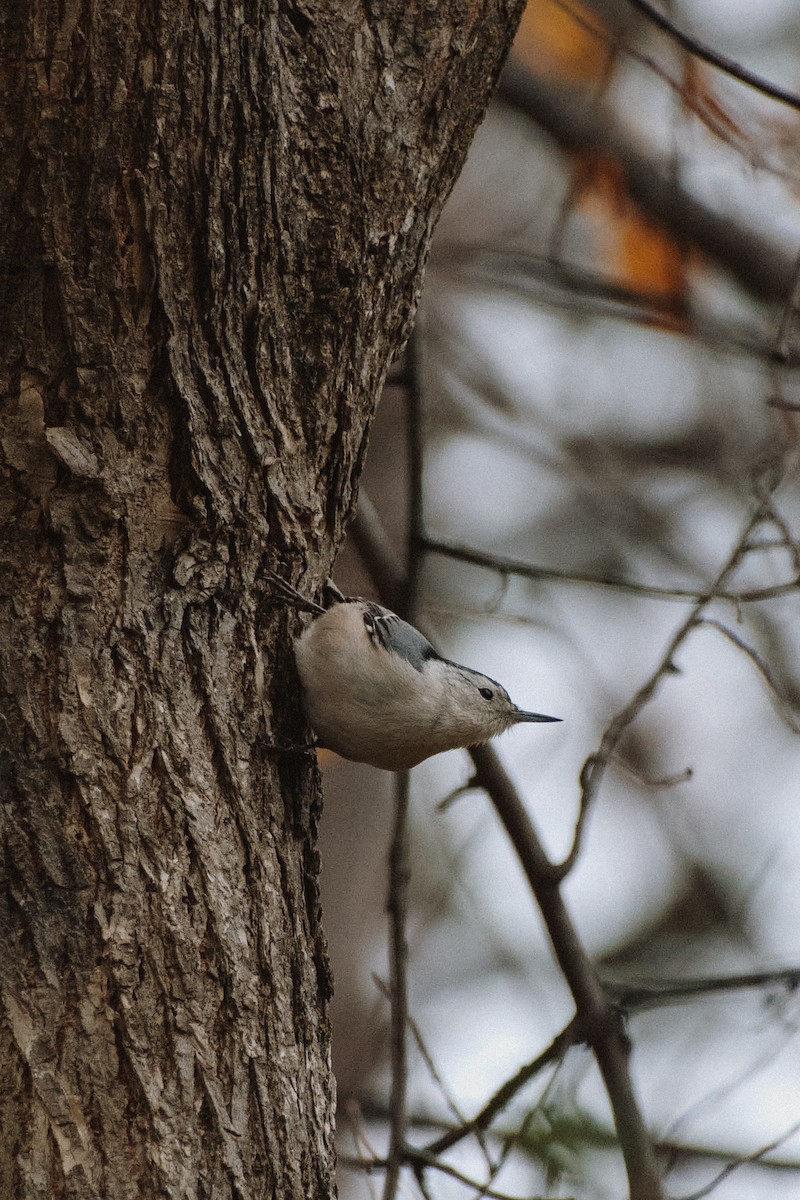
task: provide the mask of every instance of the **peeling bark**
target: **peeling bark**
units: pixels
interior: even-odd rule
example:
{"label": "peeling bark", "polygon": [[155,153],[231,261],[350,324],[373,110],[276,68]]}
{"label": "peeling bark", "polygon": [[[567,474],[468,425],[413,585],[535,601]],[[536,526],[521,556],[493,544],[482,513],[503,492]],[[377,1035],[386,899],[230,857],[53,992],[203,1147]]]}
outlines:
{"label": "peeling bark", "polygon": [[309,588],[329,570],[354,502],[372,415],[387,366],[406,337],[434,224],[480,119],[520,12],[519,0],[444,0],[438,3],[208,3],[144,0],[113,7],[95,0],[7,0],[0,39],[5,146],[0,171],[0,382],[0,782],[2,805],[0,924],[0,1194],[22,1198],[325,1197],[332,1195],[333,1098],[326,1005],[331,986],[317,890],[318,777],[308,760],[272,755],[268,743],[303,737],[290,646],[296,615],[266,603],[259,581],[265,564]]}

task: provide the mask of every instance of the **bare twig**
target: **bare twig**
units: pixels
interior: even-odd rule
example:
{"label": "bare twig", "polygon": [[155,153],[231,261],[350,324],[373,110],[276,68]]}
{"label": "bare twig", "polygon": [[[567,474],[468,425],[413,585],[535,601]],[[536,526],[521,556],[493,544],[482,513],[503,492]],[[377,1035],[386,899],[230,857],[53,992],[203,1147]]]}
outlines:
{"label": "bare twig", "polygon": [[790,991],[800,987],[800,966],[777,970],[725,976],[702,977],[682,980],[670,980],[649,984],[619,985],[607,980],[605,987],[615,998],[620,1007],[627,1011],[634,1009],[665,1004],[673,1000],[682,1000],[724,992],[758,989],[778,984]]}
{"label": "bare twig", "polygon": [[[792,532],[787,522],[778,509],[773,506],[771,510],[771,522],[778,530],[781,536],[773,542],[773,546],[784,548],[790,553],[795,570],[800,574],[800,541]],[[768,543],[764,542],[765,547],[772,548]],[[762,544],[757,542],[756,548]]]}
{"label": "bare twig", "polygon": [[769,666],[753,647],[725,624],[715,619],[704,617],[698,625],[714,629],[720,633],[735,646],[751,661],[766,684],[779,714],[787,726],[795,733],[800,733],[800,722],[782,692]]}
{"label": "bare twig", "polygon": [[408,897],[408,830],[409,772],[401,772],[396,777],[394,830],[389,855],[389,888],[387,906],[390,922],[391,1069],[392,1077],[390,1107],[390,1137],[387,1172],[384,1183],[383,1200],[394,1200],[402,1167],[406,1159],[405,1135],[406,1127],[407,1072],[406,1029],[408,1018],[407,952],[406,928]]}
{"label": "bare twig", "polygon": [[477,789],[481,786],[476,777],[472,776],[464,783],[454,788],[441,800],[437,804],[437,812],[444,813],[462,796],[473,790]]}
{"label": "bare twig", "polygon": [[688,615],[675,632],[655,670],[624,708],[612,719],[602,736],[598,750],[586,759],[581,774],[581,798],[572,845],[567,855],[555,870],[561,879],[574,867],[580,852],[588,815],[607,767],[616,754],[622,736],[653,697],[665,678],[676,671],[675,656],[692,631],[702,623],[704,608],[724,590],[726,582],[741,562],[754,529],[771,515],[768,500],[762,500],[756,506],[735,545],[711,586],[700,596]]}
{"label": "bare twig", "polygon": [[[519,249],[480,243],[462,244],[439,242],[430,263],[437,272],[455,276],[469,286],[486,291],[501,291],[507,295],[517,295],[529,302],[622,320],[629,324],[651,326],[655,323],[673,327],[686,319],[686,304],[666,295],[630,288],[606,276],[565,261]],[[691,313],[691,338],[694,344],[744,352],[756,359],[775,362],[774,344],[755,323],[718,316],[694,307]],[[787,361],[795,362],[797,354],[792,354]]]}
{"label": "bare twig", "polygon": [[[451,1094],[436,1064],[417,1023],[409,1012],[407,1019],[409,1028],[415,1041],[419,1052],[428,1069],[429,1073],[441,1092],[447,1107],[457,1122],[460,1128],[466,1127],[468,1123],[454,1098]],[[477,1128],[476,1137],[486,1160],[488,1168],[492,1168],[492,1161],[485,1143],[482,1128]],[[377,976],[373,974],[373,980],[386,999],[391,1000],[391,989]]]}
{"label": "bare twig", "polygon": [[[347,1165],[358,1165],[368,1177],[369,1164],[377,1158],[375,1149],[371,1144],[363,1125],[360,1105],[353,1101],[349,1101],[346,1105],[346,1113],[352,1128],[352,1136],[355,1149],[355,1155],[351,1156],[353,1161]],[[376,1192],[368,1178],[370,1200],[377,1200]]]}
{"label": "bare twig", "polygon": [[[619,1144],[613,1126],[600,1124],[587,1113],[576,1111],[570,1117],[560,1116],[552,1121],[552,1131],[548,1141],[574,1144],[580,1137],[587,1138],[587,1129],[591,1144],[606,1150],[612,1150]],[[726,1148],[709,1144],[694,1143],[665,1137],[654,1143],[659,1155],[725,1162],[732,1160],[739,1161],[739,1157]],[[764,1170],[779,1172],[800,1172],[800,1159],[793,1157],[760,1159],[754,1163]],[[359,1163],[367,1170],[384,1170],[387,1162],[372,1151],[370,1157]],[[427,1125],[439,1125],[443,1123],[414,1113],[408,1122],[418,1128]],[[503,1143],[509,1136],[509,1130],[489,1126],[486,1131],[487,1136]],[[384,1109],[378,1110],[365,1105],[365,1112],[374,1117],[386,1118],[388,1112]],[[340,1156],[340,1161],[355,1165],[354,1156]],[[427,1152],[427,1147],[423,1147],[421,1152]]]}
{"label": "bare twig", "polygon": [[[596,39],[606,44],[614,55],[621,50],[629,58],[645,67],[675,93],[684,103],[686,99],[686,84],[684,79],[675,77],[661,62],[631,43],[630,39],[623,42],[616,29],[587,18],[586,9],[565,0],[555,0],[559,7],[568,14],[573,22]],[[731,123],[719,118],[716,106],[694,105],[691,113],[712,135],[730,144],[731,140]],[[766,159],[753,147],[748,145],[749,157],[752,166],[766,166]],[[610,53],[608,59],[609,66],[613,61]],[[600,99],[597,88],[596,95]]]}
{"label": "bare twig", "polygon": [[683,1200],[702,1200],[718,1187],[721,1182],[742,1166],[758,1163],[764,1156],[774,1150],[800,1130],[800,1122],[799,1120],[776,1138],[748,1155],[737,1158],[733,1161],[728,1163],[708,1184],[683,1198]]}
{"label": "bare twig", "polygon": [[[545,1198],[532,1196],[518,1197],[486,1187],[449,1164],[434,1156],[429,1155],[424,1151],[413,1150],[409,1148],[406,1153],[406,1160],[409,1166],[415,1169],[415,1174],[418,1169],[431,1169],[447,1175],[471,1188],[480,1196],[485,1196],[493,1200],[545,1200]],[[350,1165],[362,1166],[366,1171],[386,1169],[387,1164],[386,1160],[376,1159],[363,1161],[347,1155],[340,1155],[340,1161]]]}
{"label": "bare twig", "polygon": [[425,1167],[420,1164],[414,1164],[413,1171],[417,1185],[424,1200],[434,1200],[433,1195],[429,1188],[425,1173]]}
{"label": "bare twig", "polygon": [[510,838],[541,911],[557,960],[573,995],[586,1037],[595,1054],[608,1094],[628,1175],[631,1200],[662,1197],[662,1193],[653,1148],[638,1105],[628,1067],[630,1047],[617,1012],[609,1001],[577,933],[561,896],[559,871],[547,858],[524,806],[498,757],[489,746],[478,746],[470,751],[479,779],[487,791]]}
{"label": "bare twig", "polygon": [[[394,830],[389,859],[390,971],[391,1005],[391,1052],[392,1074],[389,1161],[382,1200],[394,1200],[403,1163],[408,1160],[405,1147],[407,1070],[406,1028],[409,1023],[406,931],[408,908],[408,821],[410,778],[408,771],[398,774],[396,788]],[[419,382],[419,335],[413,331],[406,350],[407,433],[409,452],[408,549],[408,567],[404,586],[395,588],[400,613],[413,621],[419,568],[419,540],[422,529],[422,460]],[[379,538],[380,553],[387,553],[383,541]]]}
{"label": "bare twig", "polygon": [[694,774],[692,766],[670,775],[658,777],[650,777],[620,755],[616,753],[609,761],[609,765],[613,766],[629,775],[645,788],[654,790],[669,789],[691,780]]}
{"label": "bare twig", "polygon": [[744,67],[681,29],[647,0],[628,0],[629,4],[665,33],[685,50],[741,82],[770,97],[793,108],[800,110],[800,96],[777,85]]}
{"label": "bare twig", "polygon": [[441,1154],[474,1133],[486,1130],[492,1122],[507,1106],[518,1092],[546,1067],[562,1060],[568,1049],[580,1040],[580,1021],[574,1017],[542,1053],[529,1063],[524,1065],[515,1075],[500,1087],[472,1120],[463,1122],[459,1127],[448,1131],[424,1147],[424,1152],[430,1155]]}
{"label": "bare twig", "polygon": [[[421,546],[427,551],[489,569],[504,576],[508,575],[537,580],[551,580],[568,583],[610,588],[650,598],[681,601],[703,599],[704,593],[701,589],[645,584],[637,581],[615,579],[567,569],[545,567],[485,551],[440,537],[423,536]],[[737,604],[756,602],[776,598],[798,590],[800,580],[794,578],[784,583],[765,588],[738,591],[722,590],[713,598]]]}
{"label": "bare twig", "polygon": [[[463,1127],[468,1123],[448,1089],[425,1043],[418,1026],[413,1018],[409,1018],[409,1025],[420,1053],[434,1081],[439,1088],[450,1111],[455,1118]],[[487,1167],[491,1171],[495,1168],[484,1137],[483,1130],[480,1126],[475,1126],[473,1131],[477,1142],[483,1154]]]}
{"label": "bare twig", "polygon": [[489,1187],[494,1183],[503,1167],[508,1160],[516,1146],[525,1141],[536,1118],[540,1113],[546,1101],[547,1094],[553,1082],[554,1075],[546,1086],[543,1096],[539,1098],[535,1106],[526,1113],[518,1129],[504,1140],[500,1155],[480,1193],[479,1197],[487,1194]]}

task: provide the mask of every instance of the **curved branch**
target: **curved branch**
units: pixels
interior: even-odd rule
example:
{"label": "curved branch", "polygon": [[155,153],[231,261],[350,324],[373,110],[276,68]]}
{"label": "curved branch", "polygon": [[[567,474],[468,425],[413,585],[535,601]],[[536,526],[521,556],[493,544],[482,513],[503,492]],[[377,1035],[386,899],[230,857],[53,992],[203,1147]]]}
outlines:
{"label": "curved branch", "polygon": [[751,535],[756,527],[771,516],[768,498],[756,505],[736,543],[711,586],[700,596],[688,615],[673,635],[657,667],[628,703],[614,717],[605,730],[597,750],[586,759],[580,777],[581,794],[579,811],[572,845],[567,855],[555,869],[559,878],[564,878],[573,868],[580,852],[589,812],[598,792],[606,768],[615,755],[622,736],[653,697],[665,678],[675,672],[675,656],[693,630],[701,624],[706,607],[724,591],[726,583],[748,551]]}
{"label": "curved branch", "polygon": [[547,1066],[562,1059],[569,1048],[580,1040],[580,1021],[576,1016],[534,1060],[526,1064],[511,1078],[501,1086],[473,1118],[446,1132],[423,1148],[427,1155],[441,1154],[469,1136],[485,1131],[495,1118],[511,1101],[520,1090]]}
{"label": "curved branch", "polygon": [[[614,579],[585,572],[543,566],[485,551],[440,537],[424,535],[419,542],[426,551],[492,570],[502,575],[512,575],[533,580],[548,580],[589,586],[611,588],[647,598],[682,601],[702,599],[703,589],[645,584],[634,580]],[[744,590],[740,592],[728,590],[719,592],[714,598],[736,604],[751,603],[780,597],[798,590],[800,580],[796,577],[782,583],[759,589]]]}
{"label": "curved branch", "polygon": [[629,5],[683,48],[702,60],[741,82],[769,97],[800,111],[800,96],[775,84],[745,67],[679,28],[670,19],[647,0],[628,0]]}

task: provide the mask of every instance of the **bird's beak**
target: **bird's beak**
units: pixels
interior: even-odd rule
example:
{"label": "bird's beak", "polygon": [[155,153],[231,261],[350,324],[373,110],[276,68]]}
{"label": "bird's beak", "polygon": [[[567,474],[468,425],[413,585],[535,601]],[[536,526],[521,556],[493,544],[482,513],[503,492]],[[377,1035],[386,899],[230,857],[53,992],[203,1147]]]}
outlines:
{"label": "bird's beak", "polygon": [[514,723],[538,723],[561,722],[561,718],[516,709],[513,715]]}

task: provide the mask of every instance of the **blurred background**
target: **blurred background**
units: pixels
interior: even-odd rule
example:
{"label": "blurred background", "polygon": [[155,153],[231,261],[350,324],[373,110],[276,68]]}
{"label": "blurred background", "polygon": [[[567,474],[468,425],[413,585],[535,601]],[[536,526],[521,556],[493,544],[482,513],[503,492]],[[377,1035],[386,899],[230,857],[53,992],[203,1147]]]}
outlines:
{"label": "blurred background", "polygon": [[[577,927],[603,978],[621,988],[648,983],[657,995],[626,1004],[635,1081],[672,1197],[780,1198],[800,1195],[800,1003],[792,977],[773,973],[800,968],[800,533],[800,354],[800,110],[732,78],[658,28],[629,2],[530,0],[508,70],[436,233],[410,362],[397,363],[379,409],[362,489],[377,509],[401,562],[407,555],[409,376],[422,409],[415,421],[423,452],[421,523],[429,545],[420,562],[418,609],[444,653],[501,680],[519,706],[563,717],[563,725],[525,726],[495,742],[552,857],[568,851],[577,815],[580,770],[610,722],[657,669],[675,632],[741,542],[741,560],[715,600],[624,737],[592,809],[585,844],[564,893]],[[574,1009],[513,852],[485,794],[470,789],[441,804],[472,775],[467,755],[454,751],[413,772],[409,941],[410,1011],[426,1052],[410,1036],[409,1141],[419,1146],[475,1112],[568,1023]],[[352,1159],[386,1154],[390,1083],[386,895],[394,778],[329,756],[324,759],[323,900],[336,986],[333,1014],[342,1200],[382,1195],[383,1175],[359,1170]],[[516,1095],[480,1144],[467,1138],[444,1157],[466,1177],[485,1182],[491,1158],[491,1191],[511,1196],[623,1197],[627,1190],[608,1105],[589,1051],[576,1046]],[[673,0],[659,9],[688,37],[791,93],[800,93],[800,7],[795,0]],[[464,1197],[487,1194],[431,1169],[419,1182],[404,1172],[398,1196]],[[351,542],[336,565],[344,592],[379,597]],[[733,976],[732,987],[660,994],[665,984]],[[758,497],[767,496],[772,516],[741,541]],[[526,575],[491,568],[492,555],[540,569]],[[441,542],[478,555],[442,554]]]}

